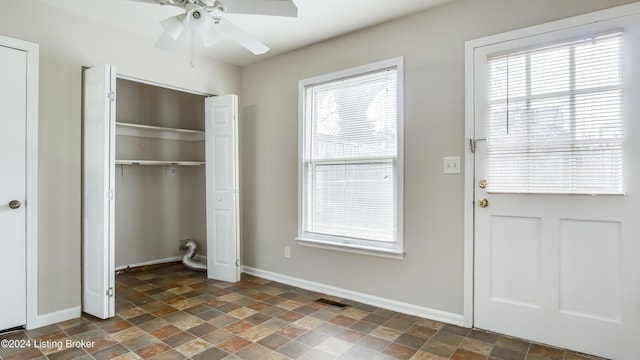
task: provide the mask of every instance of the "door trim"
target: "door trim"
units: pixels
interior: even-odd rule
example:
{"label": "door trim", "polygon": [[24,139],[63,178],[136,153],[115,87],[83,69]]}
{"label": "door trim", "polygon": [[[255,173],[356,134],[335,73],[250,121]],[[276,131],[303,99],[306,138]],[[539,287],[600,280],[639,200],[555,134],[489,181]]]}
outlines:
{"label": "door trim", "polygon": [[26,288],[27,292],[26,317],[26,328],[29,329],[41,326],[38,316],[38,213],[38,120],[39,76],[39,44],[32,43],[3,36],[0,36],[0,46],[8,47],[23,51],[27,54],[27,80],[26,103]]}
{"label": "door trim", "polygon": [[465,327],[473,327],[474,323],[474,227],[475,156],[472,151],[470,140],[475,138],[475,85],[474,52],[478,48],[501,42],[567,29],[578,26],[635,14],[640,14],[640,3],[633,3],[619,6],[525,28],[465,42],[465,164],[464,187],[464,255],[463,314]]}

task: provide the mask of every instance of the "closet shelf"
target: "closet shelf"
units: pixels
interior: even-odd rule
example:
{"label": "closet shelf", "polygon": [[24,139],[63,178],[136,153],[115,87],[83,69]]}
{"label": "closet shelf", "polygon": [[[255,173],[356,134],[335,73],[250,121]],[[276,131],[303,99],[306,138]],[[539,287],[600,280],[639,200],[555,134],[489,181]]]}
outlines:
{"label": "closet shelf", "polygon": [[204,131],[196,130],[172,128],[154,126],[120,122],[116,122],[116,134],[120,135],[152,138],[173,140],[192,141],[201,141],[205,139]]}
{"label": "closet shelf", "polygon": [[189,166],[200,166],[205,165],[205,161],[173,161],[141,160],[116,160],[115,163],[117,165],[166,165]]}

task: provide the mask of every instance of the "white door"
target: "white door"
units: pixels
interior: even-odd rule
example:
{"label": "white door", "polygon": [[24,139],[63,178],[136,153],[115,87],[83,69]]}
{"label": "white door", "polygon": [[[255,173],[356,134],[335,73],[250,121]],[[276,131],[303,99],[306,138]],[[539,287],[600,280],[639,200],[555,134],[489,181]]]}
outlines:
{"label": "white door", "polygon": [[3,294],[0,298],[0,330],[26,325],[26,239],[25,234],[26,224],[25,209],[26,187],[26,91],[27,79],[26,75],[27,55],[25,51],[0,46],[0,107],[0,186],[0,282]]}
{"label": "white door", "polygon": [[115,68],[107,65],[84,70],[83,102],[83,135],[82,200],[83,215],[82,232],[82,244],[83,294],[82,303],[83,311],[100,318],[108,318],[114,316],[115,312],[114,292],[115,288],[114,235],[114,196],[113,192],[115,157],[115,97],[116,75]]}
{"label": "white door", "polygon": [[205,102],[206,166],[207,246],[208,278],[233,282],[239,281],[240,277],[239,264],[239,223],[238,164],[237,95],[225,95],[207,98]]}
{"label": "white door", "polygon": [[[640,35],[637,16],[608,21],[485,46],[475,50],[475,188],[474,327],[615,359],[640,359],[640,348],[640,187],[640,133],[638,105],[640,78],[638,70]],[[601,72],[589,70],[588,66],[603,63],[597,50],[615,43],[606,36],[622,31],[622,56],[609,61],[609,65],[621,64],[622,84],[615,85],[616,71],[609,67]],[[622,144],[621,177],[616,167],[615,147]],[[616,139],[615,118],[621,118],[623,137]],[[551,149],[568,140],[572,145],[557,151]],[[509,78],[499,80],[499,73],[509,67]],[[601,180],[591,182],[582,178],[586,172]],[[622,194],[616,194],[615,185],[621,178]],[[508,60],[503,60],[515,50],[521,51]],[[534,50],[551,43],[556,47]],[[573,191],[592,194],[566,194]]]}

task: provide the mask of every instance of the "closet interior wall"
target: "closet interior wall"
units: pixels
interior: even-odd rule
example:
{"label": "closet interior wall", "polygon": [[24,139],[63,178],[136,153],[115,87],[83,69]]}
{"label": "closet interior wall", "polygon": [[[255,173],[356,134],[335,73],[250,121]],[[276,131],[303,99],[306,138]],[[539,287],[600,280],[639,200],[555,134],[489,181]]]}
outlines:
{"label": "closet interior wall", "polygon": [[[199,254],[206,255],[206,247],[205,156],[204,135],[201,140],[180,140],[150,137],[137,134],[137,130],[124,135],[117,131],[116,142],[115,191],[115,269],[135,265],[171,261],[182,255],[178,248],[180,239],[191,239],[197,241]],[[118,78],[117,82],[116,117],[117,128],[123,127],[123,123],[175,129],[204,130],[204,96]],[[125,163],[130,160],[137,161],[200,162],[195,165],[147,165]]]}

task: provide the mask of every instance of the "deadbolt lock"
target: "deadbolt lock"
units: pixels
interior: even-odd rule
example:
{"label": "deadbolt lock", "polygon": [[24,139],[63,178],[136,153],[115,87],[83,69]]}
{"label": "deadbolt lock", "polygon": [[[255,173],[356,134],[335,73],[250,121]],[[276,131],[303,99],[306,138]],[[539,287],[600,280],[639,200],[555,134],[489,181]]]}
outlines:
{"label": "deadbolt lock", "polygon": [[487,199],[483,198],[481,199],[480,199],[478,203],[481,208],[484,208],[488,207],[489,203],[489,201]]}
{"label": "deadbolt lock", "polygon": [[479,187],[482,189],[486,189],[488,185],[487,180],[483,180],[485,179],[479,181]]}
{"label": "deadbolt lock", "polygon": [[12,209],[16,209],[20,208],[21,204],[20,201],[16,200],[13,200],[9,202],[9,207]]}

